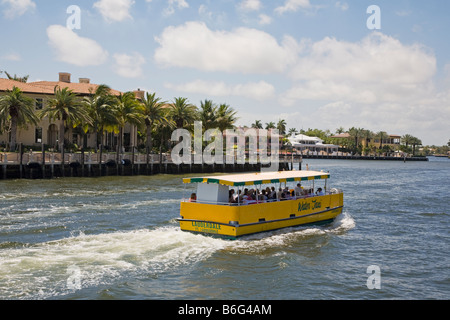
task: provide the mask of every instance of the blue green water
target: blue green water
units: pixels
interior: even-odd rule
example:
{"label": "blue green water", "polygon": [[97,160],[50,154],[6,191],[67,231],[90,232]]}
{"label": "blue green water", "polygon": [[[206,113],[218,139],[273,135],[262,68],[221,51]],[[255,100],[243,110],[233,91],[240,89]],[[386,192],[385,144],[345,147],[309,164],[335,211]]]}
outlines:
{"label": "blue green water", "polygon": [[[330,171],[332,187],[343,188],[345,200],[344,214],[332,224],[318,227],[300,227],[251,236],[234,242],[181,232],[175,219],[179,216],[179,203],[184,191],[180,176],[167,175],[147,177],[68,178],[64,179],[0,181],[0,299],[263,299],[450,299],[450,260],[449,256],[450,204],[449,196],[450,160],[443,158],[430,158],[430,162],[413,162],[318,160],[307,160],[310,169]],[[380,289],[368,289],[368,266],[378,266]]]}

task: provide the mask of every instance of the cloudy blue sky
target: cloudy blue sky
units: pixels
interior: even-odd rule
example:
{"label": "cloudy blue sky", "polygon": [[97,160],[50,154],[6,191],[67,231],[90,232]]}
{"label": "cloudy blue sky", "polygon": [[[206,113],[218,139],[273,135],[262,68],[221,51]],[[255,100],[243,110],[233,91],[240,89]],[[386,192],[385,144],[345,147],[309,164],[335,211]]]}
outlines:
{"label": "cloudy blue sky", "polygon": [[[94,83],[105,83],[118,90],[125,91],[138,89],[154,92],[168,102],[175,97],[188,97],[191,103],[199,105],[201,100],[210,99],[217,103],[227,103],[238,111],[240,125],[249,125],[258,119],[264,123],[285,118],[289,128],[306,129],[310,128],[329,129],[357,127],[394,134],[411,134],[422,139],[424,144],[445,145],[450,137],[450,18],[450,2],[439,0],[424,1],[414,0],[271,0],[78,0],[0,0],[0,69],[19,75],[30,75],[30,81],[57,80],[58,72],[71,72],[73,82],[86,76]],[[366,11],[371,4],[380,7],[381,29],[369,29],[366,22],[372,15]],[[66,27],[74,12],[66,13],[72,4],[80,9],[80,30]]]}

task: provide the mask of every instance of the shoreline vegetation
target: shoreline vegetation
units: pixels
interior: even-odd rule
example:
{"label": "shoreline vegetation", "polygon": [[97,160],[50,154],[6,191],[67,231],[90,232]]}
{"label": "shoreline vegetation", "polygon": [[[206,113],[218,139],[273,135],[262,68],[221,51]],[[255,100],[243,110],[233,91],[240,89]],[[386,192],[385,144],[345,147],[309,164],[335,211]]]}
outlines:
{"label": "shoreline vegetation", "polygon": [[[22,158],[25,153],[40,151],[44,153],[75,154],[94,154],[104,152],[116,152],[115,160],[118,164],[126,153],[144,153],[147,157],[159,155],[158,162],[163,163],[163,154],[169,154],[176,143],[170,140],[171,134],[175,129],[186,129],[193,133],[195,121],[202,121],[203,131],[217,128],[222,132],[228,129],[235,129],[238,115],[235,109],[226,104],[217,104],[208,99],[201,101],[199,106],[193,105],[186,97],[176,97],[171,102],[164,101],[153,93],[147,93],[142,97],[137,97],[133,91],[114,95],[108,85],[99,85],[96,90],[87,96],[80,96],[67,88],[55,87],[53,96],[49,97],[45,106],[39,110],[35,110],[36,100],[29,97],[17,87],[0,95],[0,132],[9,141],[0,141],[0,164],[9,162],[15,154]],[[423,146],[421,140],[409,134],[401,136],[399,143],[393,147],[388,141],[389,136],[385,131],[374,132],[361,128],[353,127],[346,130],[340,126],[333,134],[330,130],[311,129],[301,130],[286,127],[285,119],[278,119],[277,122],[269,122],[264,124],[259,120],[243,128],[267,129],[278,129],[280,136],[280,154],[296,154],[295,149],[291,146],[288,138],[293,135],[301,134],[322,139],[326,143],[334,144],[339,146],[338,154],[359,157],[425,157],[429,155],[449,153],[450,142],[445,146]],[[45,118],[59,126],[59,137],[55,145],[37,144],[25,146],[18,139],[18,132],[36,125]],[[125,142],[124,127],[130,125],[137,127],[137,143],[133,146]],[[81,142],[88,134],[95,137],[95,146],[79,145],[70,142],[69,132],[79,136]],[[16,81],[26,82],[29,77],[15,77]],[[109,144],[105,138],[108,134],[114,137]],[[345,138],[335,136],[343,133],[347,134]]]}

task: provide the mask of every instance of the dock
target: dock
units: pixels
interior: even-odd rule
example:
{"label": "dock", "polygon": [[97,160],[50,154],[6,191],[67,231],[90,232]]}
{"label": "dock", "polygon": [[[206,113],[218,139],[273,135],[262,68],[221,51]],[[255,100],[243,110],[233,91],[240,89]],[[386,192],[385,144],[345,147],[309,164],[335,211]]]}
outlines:
{"label": "dock", "polygon": [[[141,154],[122,154],[118,156],[116,153],[65,153],[67,154],[55,153],[29,152],[24,154],[14,153],[6,153],[0,154],[0,180],[17,179],[46,179],[70,177],[91,177],[169,174],[210,173],[215,173],[222,172],[226,173],[260,171],[262,166],[261,163],[229,164],[215,164],[209,165],[205,163],[201,164],[176,164],[172,162],[169,155]],[[292,170],[293,166],[293,162],[281,161],[279,165],[279,170]]]}
{"label": "dock", "polygon": [[[259,163],[231,164],[194,164],[193,160],[191,164],[174,164],[167,154],[156,154],[128,153],[124,154],[110,153],[66,153],[42,152],[27,152],[25,153],[0,153],[0,180],[17,179],[47,179],[69,177],[91,177],[114,176],[153,175],[159,174],[222,173],[231,173],[260,171],[263,165]],[[404,157],[337,155],[306,155],[280,154],[279,161],[279,171],[292,170],[297,163],[301,170],[302,162],[306,159],[364,160],[413,161],[429,161],[426,157]]]}

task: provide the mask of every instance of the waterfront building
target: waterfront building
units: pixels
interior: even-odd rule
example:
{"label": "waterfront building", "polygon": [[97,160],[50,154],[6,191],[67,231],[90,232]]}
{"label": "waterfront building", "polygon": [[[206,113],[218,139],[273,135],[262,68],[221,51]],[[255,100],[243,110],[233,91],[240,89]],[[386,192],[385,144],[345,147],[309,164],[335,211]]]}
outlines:
{"label": "waterfront building", "polygon": [[[27,97],[32,98],[35,102],[35,108],[36,112],[43,109],[46,105],[49,99],[54,98],[54,89],[59,86],[62,89],[67,88],[77,95],[81,99],[94,93],[99,86],[98,84],[94,84],[87,78],[80,78],[78,82],[72,82],[70,73],[61,72],[57,81],[40,81],[25,83],[8,79],[0,78],[0,95],[4,95],[15,87],[19,88]],[[17,133],[17,142],[23,143],[24,146],[38,147],[44,144],[53,148],[57,147],[58,132],[60,127],[60,120],[50,121],[46,116],[37,126],[29,125],[28,128],[20,128]],[[87,148],[96,148],[96,136],[90,133],[82,134],[77,130],[73,128],[69,128],[65,134],[65,139],[69,144]],[[124,130],[124,147],[137,146],[137,130],[136,126],[127,124]],[[103,145],[112,150],[115,150],[117,143],[117,137],[114,133],[104,134]],[[0,133],[0,144],[6,145],[9,140],[9,134],[5,132]],[[119,96],[122,92],[111,88],[110,93],[115,96]],[[144,91],[136,90],[135,94],[138,99],[143,97]]]}
{"label": "waterfront building", "polygon": [[[369,137],[361,137],[357,140],[362,146],[363,148],[367,147],[371,147],[373,146],[378,148],[381,146],[389,146],[393,152],[398,152],[400,148],[401,144],[401,136],[393,134],[387,134],[380,142],[380,137],[374,134]],[[352,139],[356,139],[348,133],[342,133],[329,137],[335,139],[343,139],[347,140]],[[337,140],[335,141],[341,141]]]}
{"label": "waterfront building", "polygon": [[298,150],[302,154],[320,155],[323,154],[332,155],[336,155],[338,151],[339,146],[331,144],[324,144],[322,139],[316,137],[312,137],[301,134],[297,134],[299,135],[294,135],[288,138],[289,141],[294,149]]}

